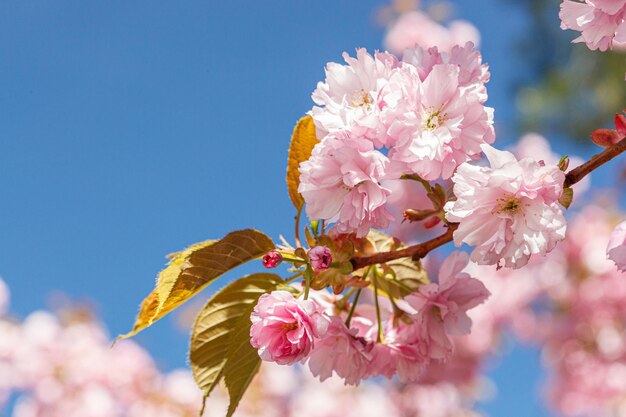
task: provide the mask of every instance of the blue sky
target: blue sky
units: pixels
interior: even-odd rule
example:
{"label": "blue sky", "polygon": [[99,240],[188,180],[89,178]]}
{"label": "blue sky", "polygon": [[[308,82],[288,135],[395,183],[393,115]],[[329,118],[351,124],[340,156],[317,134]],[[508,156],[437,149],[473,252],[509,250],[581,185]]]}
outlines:
{"label": "blue sky", "polygon": [[[77,300],[91,300],[113,335],[129,330],[140,301],[151,290],[157,272],[165,265],[164,255],[204,239],[220,237],[234,229],[257,227],[276,239],[281,232],[289,236],[293,211],[284,186],[285,160],[289,137],[295,121],[311,107],[310,94],[323,75],[324,64],[357,47],[381,48],[383,30],[374,24],[373,10],[384,3],[372,0],[348,1],[189,1],[183,2],[111,0],[104,2],[78,0],[62,2],[4,0],[0,2],[0,226],[0,274],[12,289],[12,310],[20,316],[48,305],[49,295],[58,290]],[[526,65],[510,48],[514,37],[523,35],[525,20],[513,1],[481,0],[479,8],[475,2],[457,2],[457,15],[475,23],[483,34],[482,51],[491,65],[490,104],[495,107],[499,144],[515,140],[513,83],[525,79]],[[490,372],[498,386],[498,396],[483,407],[491,416],[546,416],[537,397],[540,377],[537,351],[514,347]],[[137,337],[166,369],[186,365],[187,335],[175,329],[170,317]],[[258,264],[241,268],[229,278],[259,269]]]}

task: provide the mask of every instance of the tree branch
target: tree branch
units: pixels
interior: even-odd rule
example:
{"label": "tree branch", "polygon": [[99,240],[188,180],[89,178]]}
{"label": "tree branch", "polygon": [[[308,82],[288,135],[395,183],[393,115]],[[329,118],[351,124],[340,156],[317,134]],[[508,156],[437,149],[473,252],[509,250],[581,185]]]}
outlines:
{"label": "tree branch", "polygon": [[611,160],[620,154],[626,151],[626,138],[623,138],[619,143],[607,148],[600,153],[594,156],[588,161],[568,172],[564,184],[564,188],[570,187],[583,179],[587,175],[602,165]]}
{"label": "tree branch", "polygon": [[423,258],[431,251],[451,241],[452,241],[453,232],[457,229],[458,225],[457,223],[452,223],[448,226],[448,230],[444,234],[425,242],[395,251],[386,252],[382,252],[369,256],[352,258],[351,262],[355,270],[370,265],[384,263],[397,259],[407,257],[411,257],[415,259]]}
{"label": "tree branch", "polygon": [[[355,257],[350,260],[355,270],[371,265],[385,263],[400,258],[411,257],[414,259],[420,259],[424,257],[431,251],[451,241],[452,241],[454,231],[458,228],[458,223],[450,223],[447,230],[444,234],[425,242],[404,248],[400,250],[387,252],[382,252],[369,256],[359,257]],[[626,138],[623,138],[620,142],[606,149],[599,154],[593,156],[590,160],[571,170],[566,176],[564,183],[564,187],[569,187],[578,182],[591,172],[622,153],[626,151]]]}

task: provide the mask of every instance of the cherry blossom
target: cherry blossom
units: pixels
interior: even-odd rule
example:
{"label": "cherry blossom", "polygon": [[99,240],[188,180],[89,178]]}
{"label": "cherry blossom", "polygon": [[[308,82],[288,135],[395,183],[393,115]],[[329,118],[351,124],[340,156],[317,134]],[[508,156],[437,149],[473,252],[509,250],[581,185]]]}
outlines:
{"label": "cherry blossom", "polygon": [[574,39],[573,43],[583,42],[592,50],[605,51],[609,49],[622,49],[626,47],[626,24],[625,20],[626,8],[626,0],[585,0],[584,2],[565,0],[560,6],[561,29],[569,29],[581,32],[580,36]]}
{"label": "cherry blossom", "polygon": [[412,11],[401,15],[388,31],[384,40],[386,48],[393,53],[399,55],[406,49],[413,48],[417,45],[424,48],[437,47],[443,51],[449,51],[453,46],[470,42],[478,46],[480,39],[480,34],[477,28],[469,22],[464,20],[453,20],[445,27],[435,21],[426,14],[420,11]]}
{"label": "cherry blossom", "polygon": [[378,94],[398,64],[397,59],[392,55],[385,53],[377,53],[372,57],[364,48],[357,49],[357,58],[352,58],[345,52],[343,56],[347,64],[328,63],[326,69],[326,80],[319,83],[311,98],[317,104],[310,112],[316,125],[318,138],[323,138],[329,133],[340,131],[352,131],[355,135],[372,140],[376,144],[382,145],[379,139],[378,126]]}
{"label": "cherry blossom", "polygon": [[454,233],[454,242],[458,246],[464,243],[477,247],[472,252],[471,259],[478,264],[496,265],[503,261],[506,267],[519,268],[526,265],[532,254],[548,254],[565,235],[566,223],[558,203],[563,190],[564,174],[555,166],[548,166],[542,161],[538,162],[528,157],[519,161],[509,152],[497,150],[487,145],[483,145],[483,150],[492,166],[482,167],[466,163],[460,166],[453,178],[454,190],[457,200],[446,204],[446,217],[450,222],[459,222],[459,227]]}
{"label": "cherry blossom", "polygon": [[386,228],[392,218],[385,207],[386,200],[391,191],[381,186],[381,182],[386,176],[386,170],[389,165],[389,159],[380,152],[373,149],[371,144],[352,137],[328,137],[316,145],[309,160],[301,164],[300,169],[301,173],[299,191],[307,202],[306,211],[309,219],[325,219],[331,222],[336,222],[336,229],[341,233],[356,232],[358,236],[365,236],[371,227]]}
{"label": "cherry blossom", "polygon": [[414,311],[416,318],[421,346],[426,356],[435,359],[442,359],[449,358],[453,350],[453,345],[450,336],[468,334],[471,328],[471,320],[467,314],[468,310],[484,302],[489,296],[489,292],[481,282],[462,271],[468,265],[469,257],[465,252],[454,252],[443,263],[440,270],[438,284],[428,284],[420,287],[419,291],[406,297],[405,301]]}
{"label": "cherry blossom", "polygon": [[314,300],[296,300],[292,294],[286,291],[273,291],[272,293],[262,295],[251,314],[252,325],[250,330],[251,344],[259,351],[259,355],[263,360],[276,362],[280,364],[292,364],[306,358],[314,347],[316,340],[324,334],[328,327],[328,320],[321,312],[321,308]]}
{"label": "cherry blossom", "polygon": [[372,343],[357,335],[357,329],[348,329],[340,318],[336,316],[331,319],[326,335],[317,341],[308,361],[308,365],[313,375],[318,376],[322,382],[335,373],[343,379],[347,385],[358,385],[361,380],[369,374],[369,364],[371,357]]}

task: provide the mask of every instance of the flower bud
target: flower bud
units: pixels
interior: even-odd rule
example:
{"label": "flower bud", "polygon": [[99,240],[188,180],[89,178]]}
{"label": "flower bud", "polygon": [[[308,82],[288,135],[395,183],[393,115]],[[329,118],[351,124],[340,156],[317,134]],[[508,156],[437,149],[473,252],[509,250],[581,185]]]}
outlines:
{"label": "flower bud", "polygon": [[558,165],[557,165],[560,170],[564,172],[568,169],[570,161],[567,155],[564,155],[559,161]]}
{"label": "flower bud", "polygon": [[441,218],[437,217],[431,217],[431,218],[424,222],[423,225],[426,229],[430,229],[436,226],[441,222]]}
{"label": "flower bud", "polygon": [[621,139],[617,131],[615,130],[603,128],[599,128],[594,130],[591,135],[592,141],[596,144],[603,147],[609,147],[617,143]]}
{"label": "flower bud", "polygon": [[331,252],[329,248],[325,246],[315,246],[309,250],[308,255],[312,268],[317,271],[324,270],[328,269],[332,261],[332,256]]}
{"label": "flower bud", "polygon": [[614,119],[614,123],[616,130],[618,133],[622,138],[626,136],[626,116],[623,114],[616,114]]}
{"label": "flower bud", "polygon": [[267,268],[274,268],[278,266],[282,262],[283,258],[281,254],[277,251],[276,250],[272,250],[264,255],[262,259],[263,265]]}

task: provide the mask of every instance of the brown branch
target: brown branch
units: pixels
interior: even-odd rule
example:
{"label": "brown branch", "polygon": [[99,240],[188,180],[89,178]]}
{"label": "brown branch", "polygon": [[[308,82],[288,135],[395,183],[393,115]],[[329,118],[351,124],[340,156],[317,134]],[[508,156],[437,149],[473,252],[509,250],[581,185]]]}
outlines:
{"label": "brown branch", "polygon": [[[400,258],[411,257],[415,259],[419,259],[424,257],[431,251],[451,241],[452,241],[453,233],[458,227],[458,223],[450,223],[447,230],[444,234],[425,242],[404,248],[400,250],[387,252],[382,252],[369,256],[359,257],[355,257],[350,260],[355,270],[371,265],[385,263]],[[573,169],[567,174],[564,183],[564,187],[569,187],[578,182],[591,172],[622,153],[626,151],[626,137],[619,142],[594,156],[588,161]]]}
{"label": "brown branch", "polygon": [[405,248],[400,250],[387,252],[382,252],[369,256],[351,258],[351,262],[355,270],[370,265],[384,263],[397,259],[407,257],[411,257],[415,259],[423,258],[431,251],[451,241],[452,241],[453,232],[457,229],[458,224],[452,222],[444,234],[425,242]]}
{"label": "brown branch", "polygon": [[565,188],[569,187],[578,182],[591,172],[620,154],[626,151],[626,138],[623,138],[619,143],[607,148],[600,153],[594,156],[588,161],[570,171],[566,176],[564,184]]}

